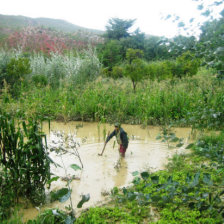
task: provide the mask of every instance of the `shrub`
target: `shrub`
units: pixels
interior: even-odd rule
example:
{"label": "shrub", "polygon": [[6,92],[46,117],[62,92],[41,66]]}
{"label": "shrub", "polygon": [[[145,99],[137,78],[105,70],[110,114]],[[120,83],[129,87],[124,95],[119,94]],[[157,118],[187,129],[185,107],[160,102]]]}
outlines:
{"label": "shrub", "polygon": [[47,77],[44,75],[39,74],[41,75],[36,74],[38,75],[33,75],[32,78],[33,83],[34,81],[35,86],[39,86],[42,87],[47,85],[48,83]]}
{"label": "shrub", "polygon": [[34,76],[40,74],[46,76],[50,85],[57,88],[62,85],[61,84],[63,80],[66,80],[73,83],[73,85],[82,83],[95,78],[99,75],[101,66],[99,61],[94,50],[90,49],[83,52],[82,55],[75,55],[70,53],[66,55],[61,55],[57,53],[51,53],[49,58],[45,58],[42,54],[35,55],[30,59],[31,63],[32,75]]}
{"label": "shrub", "polygon": [[160,61],[149,63],[147,66],[147,71],[146,75],[149,79],[153,80],[157,79],[159,81],[164,80],[170,78],[172,78],[172,73],[174,66],[175,68],[175,63],[172,61],[164,60],[166,61]]}
{"label": "shrub", "polygon": [[200,60],[198,59],[192,54],[189,51],[184,53],[176,59],[177,66],[174,72],[174,76],[181,78],[183,76],[188,75],[186,76],[191,76],[195,75],[198,71],[200,64]]}
{"label": "shrub", "polygon": [[120,66],[114,66],[112,69],[111,73],[111,77],[115,79],[120,78],[122,78],[124,75],[124,69]]}
{"label": "shrub", "polygon": [[19,95],[21,86],[25,79],[27,75],[31,73],[30,64],[30,62],[28,58],[24,58],[21,57],[17,58],[11,58],[6,68],[5,79],[7,83],[11,85],[12,89],[11,93],[12,93],[13,96],[17,96]]}

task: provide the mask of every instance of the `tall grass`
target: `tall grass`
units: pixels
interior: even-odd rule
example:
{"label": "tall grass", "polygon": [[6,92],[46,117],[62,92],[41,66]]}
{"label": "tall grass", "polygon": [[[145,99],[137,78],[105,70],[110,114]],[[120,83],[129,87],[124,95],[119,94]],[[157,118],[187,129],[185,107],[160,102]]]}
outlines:
{"label": "tall grass", "polygon": [[[17,100],[13,99],[10,95],[13,91],[5,82],[0,98],[1,107],[6,111],[18,114],[25,114],[28,116],[35,116],[39,119],[83,120],[90,121],[97,121],[105,118],[107,122],[112,122],[117,121],[135,124],[155,124],[175,123],[179,125],[192,125],[196,127],[201,127],[218,128],[223,126],[224,116],[224,91],[222,87],[222,81],[218,81],[214,76],[212,71],[200,70],[197,76],[189,77],[185,77],[181,79],[173,78],[157,81],[145,80],[139,83],[135,93],[133,92],[130,80],[124,79],[113,80],[104,78],[99,79],[101,65],[93,49],[89,49],[78,54],[70,53],[63,55],[53,53],[48,57],[36,54],[29,56],[29,59],[32,73],[25,76],[26,82],[19,79],[20,85],[19,96]],[[3,82],[2,76],[7,75],[5,68],[11,57],[19,57],[26,56],[19,52],[8,52],[0,51],[0,71],[1,85]]]}
{"label": "tall grass", "polygon": [[125,79],[116,81],[105,79],[87,83],[80,88],[76,88],[70,83],[65,84],[62,88],[56,89],[47,86],[43,88],[33,87],[27,92],[21,95],[19,101],[14,101],[12,98],[9,103],[2,105],[7,111],[11,111],[12,113],[16,110],[22,111],[28,114],[37,116],[41,118],[49,117],[53,119],[97,121],[106,118],[107,122],[114,122],[115,120],[127,123],[140,124],[150,124],[155,125],[173,122],[179,125],[197,125],[205,127],[219,127],[223,125],[224,105],[224,90],[217,80],[209,75],[189,77],[182,79],[177,79],[167,80],[159,82],[155,81],[151,82],[147,81],[142,82],[134,93],[131,86],[131,82]]}

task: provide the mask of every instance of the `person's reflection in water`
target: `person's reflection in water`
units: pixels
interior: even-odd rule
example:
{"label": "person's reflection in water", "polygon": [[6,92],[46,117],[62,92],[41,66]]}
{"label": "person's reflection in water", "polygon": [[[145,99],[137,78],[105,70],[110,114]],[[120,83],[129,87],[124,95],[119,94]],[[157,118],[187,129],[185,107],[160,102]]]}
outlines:
{"label": "person's reflection in water", "polygon": [[113,178],[114,182],[114,186],[118,187],[123,186],[126,182],[128,169],[126,160],[124,159],[126,158],[120,158],[114,168],[116,169],[116,174]]}

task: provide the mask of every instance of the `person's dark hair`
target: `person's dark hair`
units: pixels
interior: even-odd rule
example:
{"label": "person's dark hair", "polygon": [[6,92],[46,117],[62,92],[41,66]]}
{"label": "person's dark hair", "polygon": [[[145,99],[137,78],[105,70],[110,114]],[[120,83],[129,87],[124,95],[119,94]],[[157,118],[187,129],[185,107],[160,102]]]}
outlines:
{"label": "person's dark hair", "polygon": [[116,127],[120,128],[120,124],[117,122],[113,125]]}

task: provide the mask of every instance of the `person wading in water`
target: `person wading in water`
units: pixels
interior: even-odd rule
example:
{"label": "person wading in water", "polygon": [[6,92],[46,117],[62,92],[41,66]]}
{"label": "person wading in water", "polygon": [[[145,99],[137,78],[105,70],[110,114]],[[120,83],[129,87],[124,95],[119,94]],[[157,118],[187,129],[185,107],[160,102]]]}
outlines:
{"label": "person wading in water", "polygon": [[119,149],[118,149],[121,156],[121,157],[125,157],[125,153],[127,149],[128,145],[128,139],[127,134],[123,129],[119,123],[115,123],[114,127],[115,127],[114,131],[108,136],[105,142],[105,143],[102,153],[98,155],[102,156],[106,145],[110,140],[113,136],[116,136],[117,142],[119,146]]}

